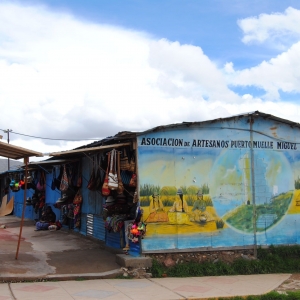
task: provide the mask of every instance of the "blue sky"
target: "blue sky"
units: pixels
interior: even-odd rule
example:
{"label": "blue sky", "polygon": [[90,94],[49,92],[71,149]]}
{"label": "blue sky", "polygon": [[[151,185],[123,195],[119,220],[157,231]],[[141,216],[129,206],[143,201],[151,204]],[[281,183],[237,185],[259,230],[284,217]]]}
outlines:
{"label": "blue sky", "polygon": [[236,68],[250,67],[262,61],[267,60],[280,53],[279,49],[254,44],[249,46],[241,42],[243,34],[237,23],[239,19],[266,14],[282,12],[290,6],[294,8],[300,9],[300,2],[296,0],[232,0],[228,1],[222,0],[148,0],[144,1],[122,0],[105,1],[101,0],[50,0],[46,1],[27,1],[29,3],[45,4],[54,10],[69,12],[86,21],[114,25],[130,29],[146,32],[158,38],[165,38],[171,41],[177,41],[183,44],[199,45],[211,59],[218,63],[223,64],[229,61],[234,61]]}
{"label": "blue sky", "polygon": [[[161,1],[113,0],[109,1],[93,0],[30,0],[14,1],[0,0],[0,102],[3,110],[8,113],[0,119],[0,129],[12,128],[11,141],[31,149],[33,139],[16,133],[55,139],[65,139],[81,140],[75,143],[61,141],[34,139],[34,148],[43,152],[69,149],[95,139],[102,138],[124,130],[138,131],[146,130],[155,126],[186,121],[202,121],[257,110],[298,122],[300,114],[300,2],[296,0],[229,0],[167,0]],[[11,109],[11,103],[18,103],[18,111]]]}

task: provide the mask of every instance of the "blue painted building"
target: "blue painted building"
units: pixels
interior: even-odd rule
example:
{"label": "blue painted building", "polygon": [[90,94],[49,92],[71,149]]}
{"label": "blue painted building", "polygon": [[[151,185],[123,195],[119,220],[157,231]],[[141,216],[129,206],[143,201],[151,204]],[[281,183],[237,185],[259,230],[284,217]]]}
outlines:
{"label": "blue painted building", "polygon": [[[50,189],[52,178],[52,167],[60,160],[64,160],[58,165],[69,164],[73,161],[80,162],[83,182],[81,189],[83,198],[81,209],[81,226],[77,229],[80,233],[104,241],[108,246],[121,249],[126,245],[126,234],[124,229],[117,232],[108,229],[103,216],[103,209],[107,198],[102,195],[101,190],[89,190],[87,185],[94,167],[99,166],[99,157],[106,157],[107,153],[114,149],[121,152],[121,158],[128,154],[134,157],[136,163],[137,187],[129,189],[128,182],[124,182],[128,200],[136,189],[138,201],[137,206],[143,210],[142,220],[148,225],[146,235],[136,244],[130,244],[135,253],[143,253],[252,248],[258,246],[299,244],[300,236],[298,228],[300,224],[300,140],[299,136],[300,124],[259,112],[254,112],[226,118],[200,122],[187,122],[158,127],[142,132],[123,132],[112,137],[72,150],[51,154],[54,161],[48,160],[49,168],[46,178],[46,204],[54,205],[61,193]],[[21,210],[22,202],[16,197],[15,215]],[[28,218],[36,217],[29,206],[25,211]],[[106,162],[101,167],[106,171]],[[61,216],[58,209],[56,214]]]}

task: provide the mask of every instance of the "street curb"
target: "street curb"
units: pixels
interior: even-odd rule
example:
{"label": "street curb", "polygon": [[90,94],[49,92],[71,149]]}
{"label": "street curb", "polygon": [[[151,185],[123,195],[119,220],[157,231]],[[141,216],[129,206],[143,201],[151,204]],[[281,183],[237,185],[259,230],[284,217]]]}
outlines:
{"label": "street curb", "polygon": [[56,274],[50,275],[30,276],[22,275],[22,277],[18,276],[0,277],[0,283],[3,282],[27,282],[36,281],[40,282],[45,281],[59,281],[80,280],[105,279],[113,279],[117,277],[118,276],[123,274],[123,272],[120,268],[115,270],[99,273],[94,273],[72,274]]}

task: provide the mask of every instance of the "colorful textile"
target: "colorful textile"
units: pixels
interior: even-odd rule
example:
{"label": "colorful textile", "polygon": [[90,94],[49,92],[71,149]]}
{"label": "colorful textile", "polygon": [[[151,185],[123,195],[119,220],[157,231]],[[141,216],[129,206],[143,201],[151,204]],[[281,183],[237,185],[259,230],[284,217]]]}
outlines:
{"label": "colorful textile", "polygon": [[48,230],[48,228],[50,224],[51,223],[41,222],[43,221],[38,221],[36,224],[36,230]]}

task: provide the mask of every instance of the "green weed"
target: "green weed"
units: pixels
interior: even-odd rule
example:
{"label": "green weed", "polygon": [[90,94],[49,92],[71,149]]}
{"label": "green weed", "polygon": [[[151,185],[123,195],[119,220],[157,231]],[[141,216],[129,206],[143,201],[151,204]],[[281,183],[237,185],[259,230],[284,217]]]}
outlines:
{"label": "green weed", "polygon": [[156,260],[154,258],[152,262],[151,272],[153,277],[156,278],[162,277],[162,276],[165,272],[166,271],[166,267],[165,267],[160,263]]}
{"label": "green weed", "polygon": [[76,281],[85,281],[87,279],[80,277],[79,277],[74,280]]}
{"label": "green weed", "polygon": [[263,295],[253,295],[241,297],[241,296],[228,297],[224,297],[214,298],[210,300],[299,300],[300,298],[299,299],[300,294],[297,292],[289,292],[286,294],[281,294],[277,292],[274,291]]}
{"label": "green weed", "polygon": [[267,249],[258,248],[258,260],[248,260],[241,258],[237,259],[230,264],[219,261],[214,263],[212,262],[189,262],[176,264],[174,267],[167,268],[155,260],[153,261],[152,270],[151,270],[153,277],[161,277],[163,273],[171,277],[209,276],[231,275],[238,274],[244,275],[257,274],[284,273],[300,273],[300,255],[298,254],[300,250],[300,246],[282,246],[276,247],[272,246]]}

